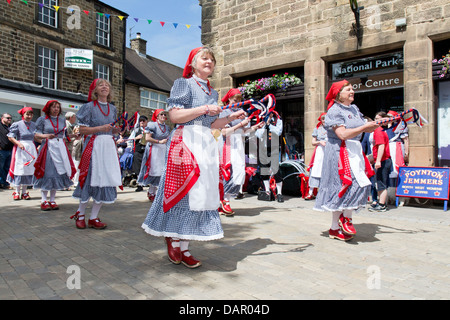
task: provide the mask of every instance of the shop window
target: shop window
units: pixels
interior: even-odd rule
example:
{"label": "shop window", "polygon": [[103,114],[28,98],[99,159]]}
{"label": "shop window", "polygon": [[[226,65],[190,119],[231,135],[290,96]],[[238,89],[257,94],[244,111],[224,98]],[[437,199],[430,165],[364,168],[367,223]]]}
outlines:
{"label": "shop window", "polygon": [[57,28],[58,24],[58,17],[57,12],[54,7],[54,6],[58,6],[58,1],[56,0],[41,0],[42,6],[40,5],[38,8],[38,21],[43,24],[56,28]]}
{"label": "shop window", "polygon": [[163,109],[165,110],[167,106],[167,101],[168,95],[163,93],[159,93],[155,91],[143,89],[141,87],[140,94],[140,106],[145,108],[156,109]]}
{"label": "shop window", "polygon": [[38,46],[38,83],[46,88],[57,89],[56,82],[57,84],[57,51],[46,47]]}
{"label": "shop window", "polygon": [[96,42],[101,45],[107,47],[111,46],[110,45],[110,19],[108,19],[105,15],[97,13],[96,18]]}

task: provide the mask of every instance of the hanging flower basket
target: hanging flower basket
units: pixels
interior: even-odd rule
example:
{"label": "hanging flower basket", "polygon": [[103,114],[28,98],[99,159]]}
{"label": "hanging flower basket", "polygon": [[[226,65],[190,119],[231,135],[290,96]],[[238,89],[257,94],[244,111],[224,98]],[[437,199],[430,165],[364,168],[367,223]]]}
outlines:
{"label": "hanging flower basket", "polygon": [[432,60],[433,66],[438,65],[439,67],[436,73],[438,75],[439,79],[445,78],[449,78],[449,72],[450,64],[449,66],[450,58],[450,50],[449,53],[448,53],[440,59],[436,59]]}
{"label": "hanging flower basket", "polygon": [[243,84],[238,87],[242,94],[244,99],[252,98],[258,96],[262,96],[269,93],[276,91],[285,91],[289,88],[296,85],[302,84],[302,80],[294,75],[289,75],[287,72],[283,74],[275,74],[271,77],[262,78],[257,80],[252,81],[248,80]]}

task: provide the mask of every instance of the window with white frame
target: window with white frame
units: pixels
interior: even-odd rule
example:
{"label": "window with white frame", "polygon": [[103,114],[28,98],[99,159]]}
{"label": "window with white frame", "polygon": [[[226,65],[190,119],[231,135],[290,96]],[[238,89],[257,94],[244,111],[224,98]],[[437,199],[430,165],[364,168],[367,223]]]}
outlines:
{"label": "window with white frame", "polygon": [[46,47],[38,46],[38,80],[39,84],[46,88],[57,89],[56,85],[57,83],[57,51]]}
{"label": "window with white frame", "polygon": [[168,95],[164,93],[160,93],[155,91],[143,89],[141,87],[140,94],[140,106],[145,108],[158,109],[163,109],[165,110],[167,106],[167,101]]}
{"label": "window with white frame", "polygon": [[56,0],[42,0],[39,2],[43,5],[39,5],[38,10],[38,20],[39,22],[52,27],[57,28],[58,24],[58,19],[57,12],[54,6],[58,6],[58,1]]}
{"label": "window with white frame", "polygon": [[104,65],[99,63],[96,64],[95,73],[95,78],[100,78],[105,79],[109,81],[110,79],[110,69],[108,65]]}
{"label": "window with white frame", "polygon": [[97,13],[96,16],[96,42],[101,45],[108,47],[110,46],[110,19],[108,19],[105,15]]}

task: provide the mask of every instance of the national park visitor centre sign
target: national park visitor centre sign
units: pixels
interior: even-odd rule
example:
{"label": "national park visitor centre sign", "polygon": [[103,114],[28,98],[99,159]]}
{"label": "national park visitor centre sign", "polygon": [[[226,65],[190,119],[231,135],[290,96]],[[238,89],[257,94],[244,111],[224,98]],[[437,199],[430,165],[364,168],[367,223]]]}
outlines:
{"label": "national park visitor centre sign", "polygon": [[387,89],[398,88],[403,87],[403,52],[396,52],[353,60],[331,64],[332,82],[344,79],[348,80],[353,86],[354,90],[363,91],[369,91]]}

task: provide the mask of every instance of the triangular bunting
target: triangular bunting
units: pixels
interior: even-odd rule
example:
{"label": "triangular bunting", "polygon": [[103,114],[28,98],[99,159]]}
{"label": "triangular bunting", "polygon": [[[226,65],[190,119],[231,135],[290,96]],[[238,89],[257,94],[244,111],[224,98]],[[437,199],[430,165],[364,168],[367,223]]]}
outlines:
{"label": "triangular bunting", "polygon": [[58,11],[60,7],[61,6],[58,6],[55,5],[53,6],[55,9],[57,13]]}
{"label": "triangular bunting", "polygon": [[96,13],[100,16],[104,16],[104,14],[102,13],[98,12]]}
{"label": "triangular bunting", "polygon": [[179,23],[173,23],[174,27],[177,28],[178,24]]}
{"label": "triangular bunting", "polygon": [[119,16],[117,17],[121,20],[123,20],[124,16]]}
{"label": "triangular bunting", "polygon": [[161,26],[163,27],[165,23],[166,22],[160,21]]}
{"label": "triangular bunting", "polygon": [[28,5],[28,2],[25,0],[20,0],[23,2]]}
{"label": "triangular bunting", "polygon": [[139,18],[134,18],[134,19],[137,23],[139,20]]}
{"label": "triangular bunting", "polygon": [[[45,4],[39,3],[38,4],[41,9],[42,9],[44,5]],[[7,1],[10,2],[10,1],[11,0]]]}
{"label": "triangular bunting", "polygon": [[8,4],[10,4],[11,0],[7,0]]}
{"label": "triangular bunting", "polygon": [[89,11],[85,10],[82,11],[87,15],[89,15]]}
{"label": "triangular bunting", "polygon": [[104,17],[105,15],[108,20],[110,18],[110,14],[104,14]]}
{"label": "triangular bunting", "polygon": [[150,24],[152,23],[152,20],[147,20],[149,25]]}
{"label": "triangular bunting", "polygon": [[188,30],[191,26],[192,25],[186,25],[186,26]]}

